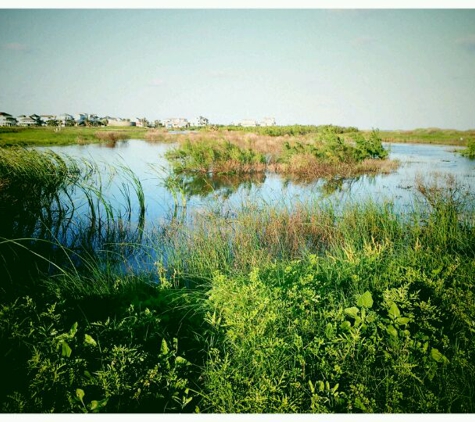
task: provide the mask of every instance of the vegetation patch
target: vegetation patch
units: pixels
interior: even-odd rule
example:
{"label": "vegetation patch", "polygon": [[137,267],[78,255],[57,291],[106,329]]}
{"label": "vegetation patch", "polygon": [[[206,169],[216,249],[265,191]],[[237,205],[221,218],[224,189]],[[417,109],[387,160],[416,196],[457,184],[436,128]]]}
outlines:
{"label": "vegetation patch", "polygon": [[269,171],[300,179],[313,179],[321,177],[349,177],[364,173],[372,172],[391,171],[397,167],[397,162],[387,166],[387,153],[377,132],[373,132],[367,137],[356,132],[351,141],[346,141],[329,130],[316,139],[298,140],[286,140],[282,138],[260,136],[253,134],[242,136],[228,134],[224,139],[217,137],[209,139],[201,135],[183,136],[178,147],[168,152],[166,156],[171,162],[175,173],[227,174],[259,173]]}
{"label": "vegetation patch", "polygon": [[[175,216],[152,232],[143,233],[145,201],[139,180],[126,169],[117,169],[122,175],[123,201],[118,205],[107,200],[100,169],[89,163],[28,150],[3,149],[0,170],[3,221],[0,236],[1,277],[0,322],[0,408],[2,412],[110,413],[145,412],[269,413],[473,413],[475,409],[475,305],[473,278],[475,267],[475,213],[473,193],[453,178],[417,179],[412,210],[399,211],[395,203],[324,204],[317,202],[295,204],[291,208],[265,203],[245,203],[237,210],[200,210],[184,219]],[[223,142],[221,154],[242,154],[242,150]],[[134,214],[129,205],[131,193],[138,195],[141,208]],[[356,144],[340,146],[357,163]],[[137,261],[153,259],[154,266],[131,265],[131,253]],[[215,159],[197,157],[205,163],[215,163]],[[318,159],[318,154],[311,149],[305,153]],[[76,189],[85,199],[80,207]]]}

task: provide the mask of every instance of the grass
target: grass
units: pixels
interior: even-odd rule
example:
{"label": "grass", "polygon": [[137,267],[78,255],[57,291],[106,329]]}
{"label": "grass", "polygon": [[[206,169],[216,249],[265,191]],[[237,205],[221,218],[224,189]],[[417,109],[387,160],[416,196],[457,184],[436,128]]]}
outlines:
{"label": "grass", "polygon": [[11,146],[41,146],[64,145],[94,143],[105,141],[112,141],[131,138],[141,139],[145,136],[147,129],[135,127],[63,127],[59,128],[53,127],[36,127],[28,128],[10,127],[8,128],[0,128],[0,147]]}
{"label": "grass", "polygon": [[[471,191],[454,178],[417,179],[413,209],[401,213],[393,202],[332,204],[313,201],[298,203],[287,209],[283,204],[249,202],[226,214],[213,209],[192,213],[187,219],[173,218],[153,232],[135,235],[125,223],[145,218],[143,212],[132,213],[126,193],[121,206],[108,201],[105,188],[108,183],[94,165],[29,150],[3,149],[0,172],[2,205],[27,206],[26,186],[36,183],[48,190],[39,191],[31,220],[49,224],[55,221],[72,236],[48,238],[24,217],[13,216],[1,234],[0,246],[21,244],[2,265],[11,282],[4,286],[0,302],[0,407],[3,412],[22,413],[194,412],[217,413],[473,413],[475,409],[475,361],[473,275],[475,268],[475,202]],[[152,268],[124,265],[127,252],[142,256],[144,238],[157,264]],[[124,177],[124,192],[135,192],[145,209],[140,182],[125,169],[117,169]],[[85,195],[84,208],[77,205],[72,187]],[[29,243],[13,237],[17,229],[29,235]],[[41,267],[32,257],[41,258],[51,266]],[[29,266],[29,273],[18,272],[18,266]],[[41,244],[49,245],[47,251],[37,248]],[[60,242],[79,238],[80,242]]]}
{"label": "grass", "polygon": [[366,173],[390,172],[397,168],[397,163],[386,160],[388,153],[383,147],[377,131],[366,137],[356,132],[350,141],[346,141],[331,131],[322,132],[318,138],[299,139],[276,137],[265,135],[228,133],[224,136],[218,133],[211,136],[201,133],[181,135],[178,139],[179,147],[167,152],[166,157],[171,161],[175,174],[224,175],[262,173],[269,171],[285,175],[290,178],[312,180],[323,177],[350,177]]}
{"label": "grass", "polygon": [[412,143],[435,144],[445,145],[466,146],[468,142],[475,140],[475,130],[472,129],[464,131],[447,129],[431,128],[421,128],[423,129],[388,131],[381,131],[380,134],[384,142],[407,143]]}

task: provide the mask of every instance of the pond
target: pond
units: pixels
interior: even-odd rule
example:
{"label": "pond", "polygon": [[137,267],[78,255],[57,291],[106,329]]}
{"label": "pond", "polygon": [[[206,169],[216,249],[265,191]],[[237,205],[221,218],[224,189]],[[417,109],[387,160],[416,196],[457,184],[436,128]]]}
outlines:
{"label": "pond", "polygon": [[[146,211],[145,219],[147,227],[164,222],[170,215],[170,210],[186,206],[187,212],[213,209],[222,212],[235,209],[246,203],[258,201],[275,205],[290,207],[294,204],[314,199],[342,204],[348,201],[358,201],[370,198],[375,201],[393,201],[397,207],[402,209],[412,205],[415,181],[418,177],[429,178],[438,175],[453,175],[464,185],[471,189],[475,188],[475,162],[460,155],[457,151],[457,147],[449,146],[414,144],[387,144],[383,145],[390,151],[390,158],[399,160],[401,164],[397,170],[390,174],[329,181],[323,180],[307,183],[288,180],[276,174],[259,175],[245,178],[223,177],[177,180],[169,177],[171,173],[170,167],[163,153],[176,146],[172,144],[151,143],[139,139],[115,142],[113,147],[95,144],[54,147],[50,149],[58,153],[93,161],[100,165],[103,173],[107,173],[120,166],[125,166],[131,169],[141,182],[145,197]],[[121,183],[119,177],[118,181],[110,186],[108,194],[113,198],[120,198]]]}

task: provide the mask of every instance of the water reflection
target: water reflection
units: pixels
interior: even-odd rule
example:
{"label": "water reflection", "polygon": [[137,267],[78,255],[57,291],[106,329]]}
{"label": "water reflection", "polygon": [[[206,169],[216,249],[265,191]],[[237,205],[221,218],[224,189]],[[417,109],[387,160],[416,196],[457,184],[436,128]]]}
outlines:
{"label": "water reflection", "polygon": [[[121,141],[106,144],[80,145],[50,148],[57,152],[105,164],[104,169],[117,168],[121,166],[128,166],[141,181],[146,204],[146,225],[169,220],[169,211],[178,205],[181,207],[186,203],[187,212],[212,206],[227,208],[239,208],[244,201],[263,201],[270,204],[279,204],[292,207],[292,204],[310,199],[334,200],[340,202],[370,199],[378,202],[390,198],[397,200],[398,204],[412,206],[415,179],[419,173],[426,175],[435,171],[453,174],[474,188],[473,179],[475,175],[475,161],[468,159],[455,152],[455,147],[431,145],[409,144],[398,144],[384,145],[390,148],[390,159],[400,160],[401,166],[393,174],[372,176],[364,175],[352,178],[338,177],[311,181],[293,178],[284,178],[275,174],[255,174],[244,176],[216,175],[175,175],[164,155],[175,144],[154,143],[138,140]],[[120,178],[112,185],[108,194],[110,198],[121,198],[121,185]],[[136,209],[138,205],[133,202],[131,206]],[[108,170],[104,170],[104,178]]]}
{"label": "water reflection", "polygon": [[264,184],[267,176],[263,173],[246,174],[240,175],[218,174],[197,174],[171,173],[165,180],[165,186],[171,190],[178,190],[181,194],[186,196],[188,199],[194,196],[205,198],[211,195],[227,199],[239,189],[243,189],[249,191],[254,187],[258,187]]}

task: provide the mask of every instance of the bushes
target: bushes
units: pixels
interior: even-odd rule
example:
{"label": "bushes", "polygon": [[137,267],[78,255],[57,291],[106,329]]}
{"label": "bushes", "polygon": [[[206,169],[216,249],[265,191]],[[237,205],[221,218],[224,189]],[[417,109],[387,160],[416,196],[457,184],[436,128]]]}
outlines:
{"label": "bushes", "polygon": [[167,331],[167,327],[156,309],[116,306],[107,318],[88,320],[87,310],[68,307],[64,301],[42,304],[28,296],[3,307],[0,312],[0,330],[3,379],[11,381],[2,383],[2,411],[17,412],[169,412],[186,410],[193,398],[188,378],[192,372],[190,363],[178,352],[179,344],[176,338],[172,338]]}
{"label": "bushes", "polygon": [[462,151],[462,155],[463,155],[468,158],[473,159],[475,158],[475,139],[469,139],[467,142],[467,148]]}

